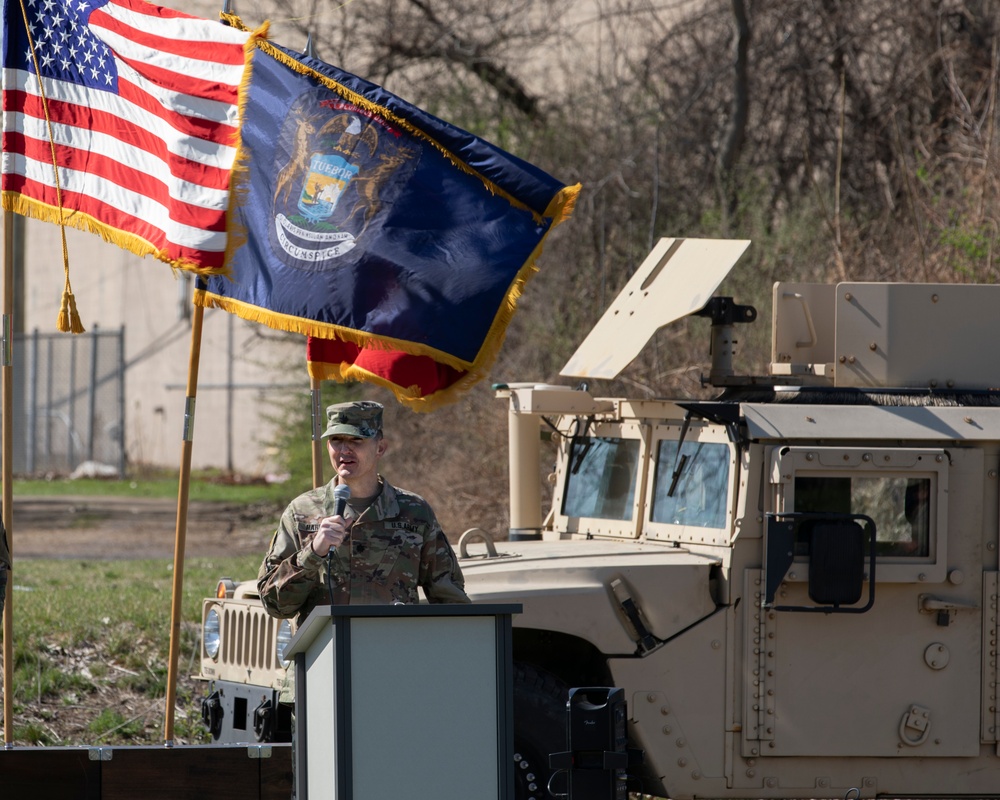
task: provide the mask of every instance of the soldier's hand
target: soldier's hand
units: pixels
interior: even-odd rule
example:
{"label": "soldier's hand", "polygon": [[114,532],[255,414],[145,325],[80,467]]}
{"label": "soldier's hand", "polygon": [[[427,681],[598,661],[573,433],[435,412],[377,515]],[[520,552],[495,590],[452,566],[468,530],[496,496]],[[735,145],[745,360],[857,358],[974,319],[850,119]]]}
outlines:
{"label": "soldier's hand", "polygon": [[325,557],[331,549],[338,547],[347,538],[349,531],[349,524],[342,516],[330,516],[323,519],[311,542],[311,547],[318,556]]}

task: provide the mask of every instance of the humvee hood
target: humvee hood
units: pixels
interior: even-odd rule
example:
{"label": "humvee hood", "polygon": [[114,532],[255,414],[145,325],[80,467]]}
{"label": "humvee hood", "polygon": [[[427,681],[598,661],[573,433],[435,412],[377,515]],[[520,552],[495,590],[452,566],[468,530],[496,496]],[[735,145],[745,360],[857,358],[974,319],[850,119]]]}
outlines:
{"label": "humvee hood", "polygon": [[567,540],[563,541],[498,542],[496,558],[475,557],[475,548],[470,546],[470,557],[460,559],[468,593],[475,603],[519,603],[523,610],[514,617],[514,627],[559,630],[586,639],[604,653],[630,654],[637,648],[635,640],[620,603],[630,597],[656,639],[666,640],[715,611],[717,606],[711,594],[710,572],[721,561],[678,548],[636,542]]}

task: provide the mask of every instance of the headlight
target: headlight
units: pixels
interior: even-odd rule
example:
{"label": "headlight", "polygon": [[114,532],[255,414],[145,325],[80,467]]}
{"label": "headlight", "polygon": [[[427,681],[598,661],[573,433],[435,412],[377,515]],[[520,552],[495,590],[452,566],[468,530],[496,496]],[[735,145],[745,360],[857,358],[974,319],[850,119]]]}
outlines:
{"label": "headlight", "polygon": [[220,617],[217,610],[211,609],[206,615],[203,626],[203,645],[204,651],[210,658],[215,659],[219,652],[221,640],[220,631]]}
{"label": "headlight", "polygon": [[288,667],[288,662],[285,658],[285,653],[292,637],[291,624],[289,620],[283,620],[279,626],[276,639],[276,654],[277,660],[282,667]]}

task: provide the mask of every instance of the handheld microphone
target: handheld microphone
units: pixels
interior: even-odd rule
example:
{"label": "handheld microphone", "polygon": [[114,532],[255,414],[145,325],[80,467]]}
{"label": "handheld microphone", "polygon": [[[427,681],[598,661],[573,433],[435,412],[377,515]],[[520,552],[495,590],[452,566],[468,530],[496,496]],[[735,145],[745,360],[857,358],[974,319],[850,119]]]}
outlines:
{"label": "handheld microphone", "polygon": [[[333,492],[335,503],[335,515],[343,517],[346,509],[347,502],[352,494],[350,488],[347,484],[339,483],[334,487]],[[331,575],[332,567],[332,560],[333,549],[327,552],[326,561],[326,573],[327,585],[331,607],[335,604],[332,579]]]}
{"label": "handheld microphone", "polygon": [[333,492],[335,503],[335,515],[343,517],[346,509],[347,502],[351,496],[351,491],[349,486],[344,483],[339,483],[334,487]]}

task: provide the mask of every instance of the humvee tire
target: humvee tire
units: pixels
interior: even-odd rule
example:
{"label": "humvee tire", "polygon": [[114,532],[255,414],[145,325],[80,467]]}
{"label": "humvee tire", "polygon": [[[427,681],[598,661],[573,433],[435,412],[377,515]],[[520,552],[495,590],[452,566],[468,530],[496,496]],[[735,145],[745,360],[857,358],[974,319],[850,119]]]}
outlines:
{"label": "humvee tire", "polygon": [[[543,800],[550,796],[547,786],[554,772],[549,767],[549,754],[566,750],[566,706],[568,695],[568,687],[549,673],[528,664],[514,663],[514,722],[515,800]],[[559,793],[556,785],[552,787]]]}

